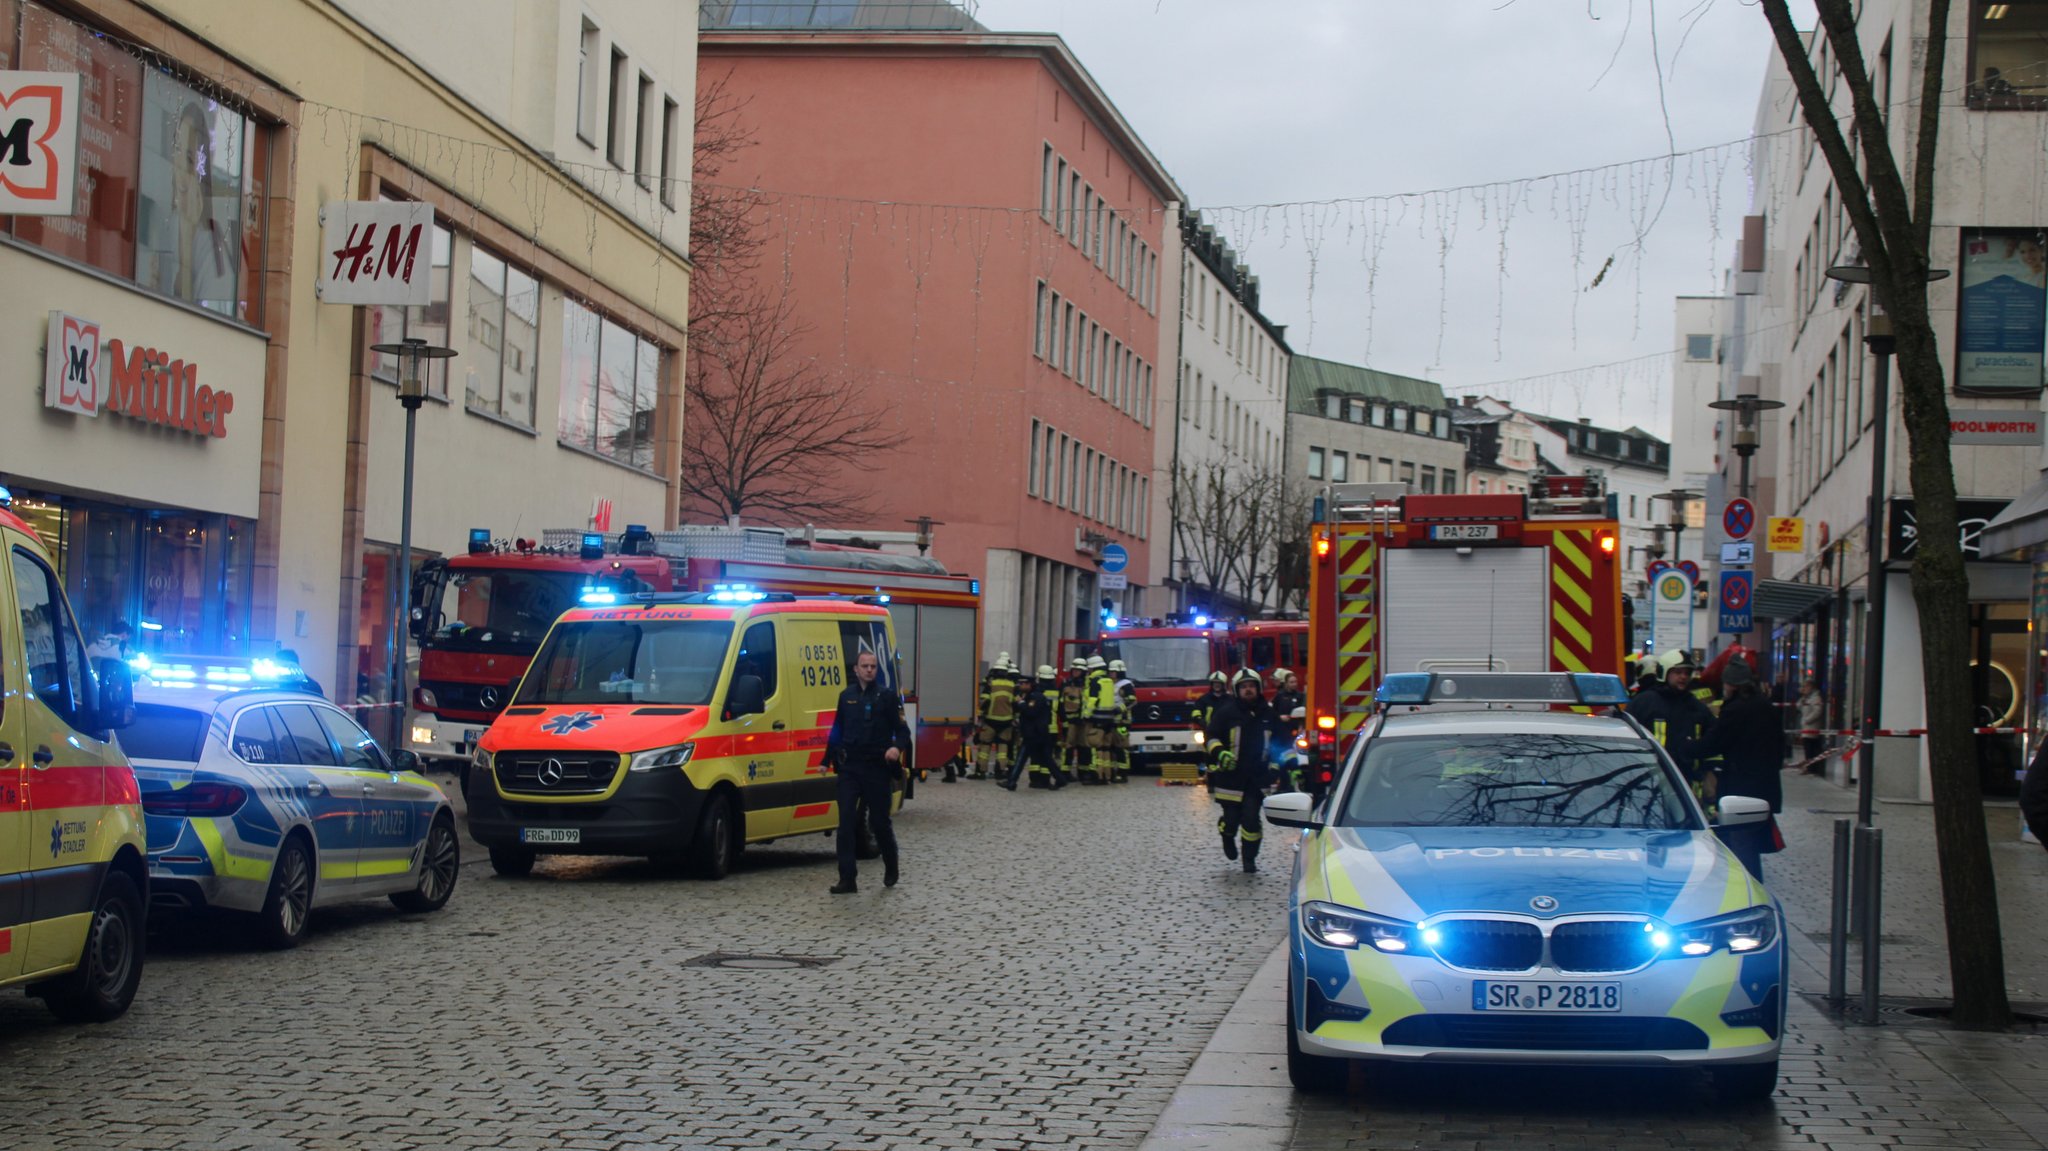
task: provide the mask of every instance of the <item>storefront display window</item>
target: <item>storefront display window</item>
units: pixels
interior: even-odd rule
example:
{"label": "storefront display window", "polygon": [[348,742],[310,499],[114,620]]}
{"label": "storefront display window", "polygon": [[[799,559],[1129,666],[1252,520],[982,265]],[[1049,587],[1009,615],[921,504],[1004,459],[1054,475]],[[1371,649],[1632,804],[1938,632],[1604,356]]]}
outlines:
{"label": "storefront display window", "polygon": [[127,279],[134,277],[136,248],[137,178],[142,146],[142,63],[135,57],[94,35],[90,29],[34,4],[22,8],[20,66],[30,70],[74,72],[81,76],[82,112],[76,211],[70,216],[23,216],[14,218],[14,235],[52,253]]}
{"label": "storefront display window", "polygon": [[539,295],[539,282],[519,267],[507,263],[482,247],[470,246],[469,259],[467,348],[462,358],[466,382],[465,401],[470,408],[528,427],[533,425]]}
{"label": "storefront display window", "polygon": [[169,296],[230,316],[236,313],[241,259],[242,169],[245,161],[243,117],[169,76],[153,71],[144,76],[136,280],[144,285]]}

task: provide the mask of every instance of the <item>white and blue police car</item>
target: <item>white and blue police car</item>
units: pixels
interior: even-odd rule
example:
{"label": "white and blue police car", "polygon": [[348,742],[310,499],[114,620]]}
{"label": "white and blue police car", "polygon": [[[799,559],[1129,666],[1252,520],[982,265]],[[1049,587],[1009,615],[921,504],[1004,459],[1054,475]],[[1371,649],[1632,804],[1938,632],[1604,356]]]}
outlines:
{"label": "white and blue police car", "polygon": [[[1302,829],[1290,895],[1289,1073],[1299,1091],[1339,1090],[1353,1061],[1708,1067],[1725,1097],[1764,1098],[1775,1089],[1788,990],[1784,916],[1775,901],[1717,837],[1676,765],[1641,727],[1621,713],[1592,714],[1627,702],[1620,679],[1603,675],[1438,672],[1388,675],[1378,693],[1379,709],[1354,743],[1339,779],[1320,806],[1301,792],[1275,795],[1263,804],[1269,822]],[[1723,797],[1720,826],[1758,823],[1770,814],[1761,799]]]}
{"label": "white and blue police car", "polygon": [[152,907],[171,911],[216,908],[253,914],[260,941],[271,947],[290,948],[304,937],[312,910],[345,901],[386,896],[403,911],[438,911],[452,895],[459,870],[459,846],[450,802],[438,786],[421,775],[410,751],[388,754],[346,713],[315,694],[269,688],[230,664],[226,673],[202,667],[191,678],[146,679],[135,688],[135,722],[118,735],[137,776],[146,830]]}

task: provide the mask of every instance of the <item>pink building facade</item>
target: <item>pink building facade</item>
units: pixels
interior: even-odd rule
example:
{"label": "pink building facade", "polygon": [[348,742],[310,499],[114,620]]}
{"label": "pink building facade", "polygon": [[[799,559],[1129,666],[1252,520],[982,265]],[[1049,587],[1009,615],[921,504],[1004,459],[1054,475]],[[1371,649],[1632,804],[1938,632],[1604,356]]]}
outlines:
{"label": "pink building facade", "polygon": [[[868,460],[817,459],[817,481],[867,491],[877,529],[925,515],[938,522],[934,555],[984,582],[983,659],[1007,650],[1022,664],[1053,662],[1061,636],[1093,634],[1102,597],[1137,612],[1153,545],[1165,547],[1169,527],[1153,516],[1155,414],[1177,358],[1178,189],[1057,36],[982,33],[705,31],[700,41],[699,85],[724,84],[753,140],[719,180],[762,189],[766,244],[754,276],[763,284],[786,281],[804,329],[801,344],[822,370],[867,393],[904,445]],[[1111,543],[1126,549],[1128,589],[1104,588],[1101,553]]]}

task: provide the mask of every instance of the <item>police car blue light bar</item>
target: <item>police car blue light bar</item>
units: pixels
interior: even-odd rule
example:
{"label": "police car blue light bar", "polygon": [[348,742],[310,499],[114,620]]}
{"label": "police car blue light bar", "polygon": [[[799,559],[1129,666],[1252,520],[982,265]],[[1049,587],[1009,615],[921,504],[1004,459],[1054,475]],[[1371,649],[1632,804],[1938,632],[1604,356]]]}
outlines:
{"label": "police car blue light bar", "polygon": [[1465,703],[1588,706],[1619,706],[1629,702],[1625,687],[1617,675],[1587,673],[1518,673],[1484,672],[1462,673],[1437,672],[1433,673],[1398,673],[1385,676],[1375,695],[1376,701],[1384,705],[1415,705]]}

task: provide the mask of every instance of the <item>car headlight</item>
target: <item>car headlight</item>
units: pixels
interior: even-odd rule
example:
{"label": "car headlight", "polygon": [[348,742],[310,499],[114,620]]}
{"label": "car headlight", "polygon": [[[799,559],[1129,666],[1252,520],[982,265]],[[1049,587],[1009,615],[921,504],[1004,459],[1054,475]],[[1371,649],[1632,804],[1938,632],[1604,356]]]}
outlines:
{"label": "car headlight", "polygon": [[1330,903],[1314,901],[1304,904],[1301,914],[1304,930],[1314,939],[1327,946],[1348,949],[1369,945],[1380,951],[1395,954],[1424,951],[1429,940],[1426,933],[1414,924]]}
{"label": "car headlight", "polygon": [[694,751],[694,743],[686,742],[681,744],[635,753],[629,761],[629,772],[643,772],[682,767],[691,761]]}
{"label": "car headlight", "polygon": [[493,759],[492,753],[484,749],[480,745],[474,749],[472,757],[472,766],[478,770],[487,772],[491,770]]}
{"label": "car headlight", "polygon": [[1732,914],[1674,927],[1671,932],[1680,954],[1689,957],[1702,957],[1723,949],[1738,954],[1763,950],[1775,942],[1778,934],[1777,914],[1770,906],[1761,906]]}

